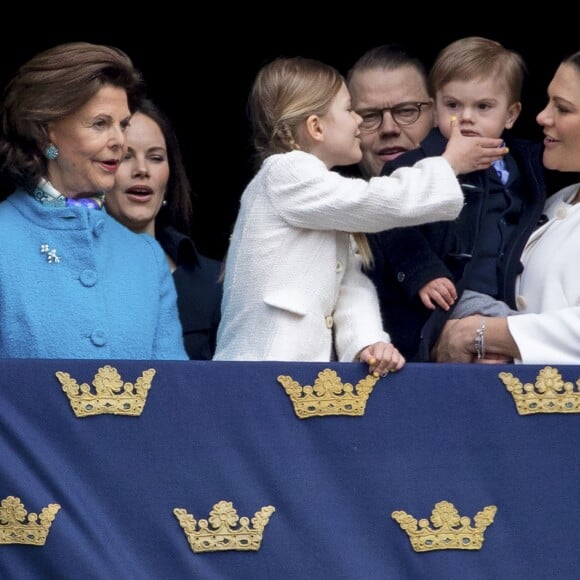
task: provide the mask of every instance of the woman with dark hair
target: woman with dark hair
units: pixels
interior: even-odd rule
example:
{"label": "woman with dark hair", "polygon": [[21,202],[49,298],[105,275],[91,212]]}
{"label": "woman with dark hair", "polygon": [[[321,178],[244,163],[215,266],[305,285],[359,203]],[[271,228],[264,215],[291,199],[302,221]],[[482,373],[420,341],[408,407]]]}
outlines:
{"label": "woman with dark hair", "polygon": [[184,344],[190,359],[210,360],[214,354],[217,328],[219,323],[222,285],[218,282],[222,263],[204,256],[197,251],[191,237],[192,205],[190,185],[183,162],[177,137],[167,117],[152,101],[144,99],[132,117],[127,132],[127,151],[116,175],[115,187],[107,194],[106,205],[108,212],[134,232],[148,234],[158,240],[164,250],[173,275],[178,297],[178,307],[183,330]]}
{"label": "woman with dark hair", "polygon": [[176,292],[162,250],[154,240],[130,232],[102,209],[104,195],[114,186],[115,174],[125,154],[126,132],[132,113],[141,99],[143,83],[127,54],[113,47],[78,42],[59,45],[36,55],[21,67],[5,89],[0,106],[0,169],[16,188],[0,205],[0,358],[186,359],[176,302]]}
{"label": "woman with dark hair", "polygon": [[[485,317],[477,315],[447,322],[432,354],[434,359],[441,362],[502,362],[511,361],[529,364],[580,364],[580,270],[576,267],[580,246],[580,182],[565,187],[549,197],[544,207],[545,222],[529,238],[522,255],[523,270],[516,282],[515,292],[518,315],[505,317]],[[563,172],[580,172],[580,50],[561,61],[548,87],[548,103],[536,118],[544,133],[543,165],[548,169]]]}

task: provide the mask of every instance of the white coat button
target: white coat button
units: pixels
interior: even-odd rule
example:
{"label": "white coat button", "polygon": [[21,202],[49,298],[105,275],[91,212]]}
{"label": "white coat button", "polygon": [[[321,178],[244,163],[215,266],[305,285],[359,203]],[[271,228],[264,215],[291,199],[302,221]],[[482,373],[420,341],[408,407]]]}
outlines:
{"label": "white coat button", "polygon": [[339,260],[336,265],[336,272],[340,273],[341,272],[343,271],[344,267],[343,262]]}
{"label": "white coat button", "polygon": [[566,217],[567,213],[567,211],[565,207],[562,206],[558,208],[556,212],[556,217],[559,219],[563,219]]}
{"label": "white coat button", "polygon": [[329,315],[325,317],[325,320],[327,328],[331,329],[333,326],[334,322],[333,317],[332,315]]}
{"label": "white coat button", "polygon": [[516,298],[516,304],[518,307],[518,309],[522,310],[526,308],[527,306],[527,302],[524,296],[518,295]]}

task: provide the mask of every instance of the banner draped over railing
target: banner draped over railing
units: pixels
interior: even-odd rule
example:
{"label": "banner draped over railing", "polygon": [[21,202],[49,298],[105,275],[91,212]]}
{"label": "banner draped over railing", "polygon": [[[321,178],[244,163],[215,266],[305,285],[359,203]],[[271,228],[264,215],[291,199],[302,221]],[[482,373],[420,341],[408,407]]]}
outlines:
{"label": "banner draped over railing", "polygon": [[[580,414],[567,412],[520,415],[499,372],[511,373],[523,383],[535,383],[543,367],[528,365],[473,365],[413,364],[376,382],[361,416],[318,416],[300,420],[278,376],[285,375],[302,386],[313,386],[322,370],[332,369],[341,382],[356,386],[366,375],[366,365],[341,363],[6,360],[0,362],[0,500],[17,497],[26,512],[40,515],[44,507],[57,503],[44,546],[11,543],[16,537],[3,528],[12,512],[25,518],[13,498],[0,505],[0,579],[118,580],[274,580],[449,580],[578,579],[580,567],[580,464],[578,453]],[[132,392],[141,389],[147,397],[140,416],[104,414],[77,417],[62,387],[88,385],[93,392],[112,384],[118,396],[128,383]],[[484,510],[487,518],[480,549],[458,549],[452,542],[470,542],[452,531],[435,539],[440,548],[417,552],[392,512],[405,512],[417,520],[416,529],[441,529],[441,514],[452,503],[465,530],[477,528]],[[174,509],[207,530],[219,529],[210,541],[202,534],[193,540],[210,551],[194,552]],[[556,372],[573,384],[580,376],[580,366],[559,366]],[[111,366],[123,381],[94,381],[99,369]],[[242,534],[230,544],[228,530],[238,530],[246,517],[246,529],[263,529],[261,534]],[[138,379],[149,369],[155,370],[143,382]]]}

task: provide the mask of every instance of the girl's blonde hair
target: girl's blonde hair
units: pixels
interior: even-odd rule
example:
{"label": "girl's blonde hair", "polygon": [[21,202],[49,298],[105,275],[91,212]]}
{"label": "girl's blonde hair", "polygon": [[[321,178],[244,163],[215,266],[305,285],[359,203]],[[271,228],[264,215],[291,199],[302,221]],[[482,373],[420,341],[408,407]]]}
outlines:
{"label": "girl's blonde hair", "polygon": [[[263,66],[257,74],[250,92],[247,111],[250,120],[255,152],[255,163],[258,168],[269,155],[300,149],[296,140],[299,129],[310,115],[322,116],[327,113],[335,97],[344,83],[344,77],[333,67],[317,60],[301,57],[280,57]],[[355,232],[353,236],[364,265],[368,267],[372,264],[372,254],[365,234]]]}
{"label": "girl's blonde hair", "polygon": [[297,132],[304,121],[311,115],[323,115],[327,113],[335,96],[339,91],[344,81],[339,72],[331,66],[316,60],[301,57],[285,58],[280,57],[262,67],[256,77],[249,96],[248,111],[253,137],[257,166],[261,165],[264,159],[272,154],[288,152],[299,148],[296,142]]}

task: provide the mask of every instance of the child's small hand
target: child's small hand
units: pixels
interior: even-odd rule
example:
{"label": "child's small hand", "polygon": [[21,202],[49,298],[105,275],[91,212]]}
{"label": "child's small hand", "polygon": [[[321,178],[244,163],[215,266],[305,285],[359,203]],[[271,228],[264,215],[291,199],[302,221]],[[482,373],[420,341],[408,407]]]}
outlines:
{"label": "child's small hand", "polygon": [[500,159],[509,152],[507,147],[502,146],[503,142],[501,138],[491,138],[468,136],[463,136],[456,118],[452,117],[450,121],[450,136],[443,157],[448,160],[457,175],[468,173],[473,171],[487,169],[495,161]]}
{"label": "child's small hand", "polygon": [[375,376],[380,376],[384,377],[389,371],[394,372],[401,369],[405,365],[406,361],[403,356],[393,344],[384,342],[377,342],[362,349],[359,354],[360,360],[369,364],[369,373]]}
{"label": "child's small hand", "polygon": [[452,281],[448,278],[444,277],[440,277],[432,280],[423,286],[419,291],[419,296],[424,306],[432,311],[438,306],[447,312],[457,299],[457,294],[456,289]]}

